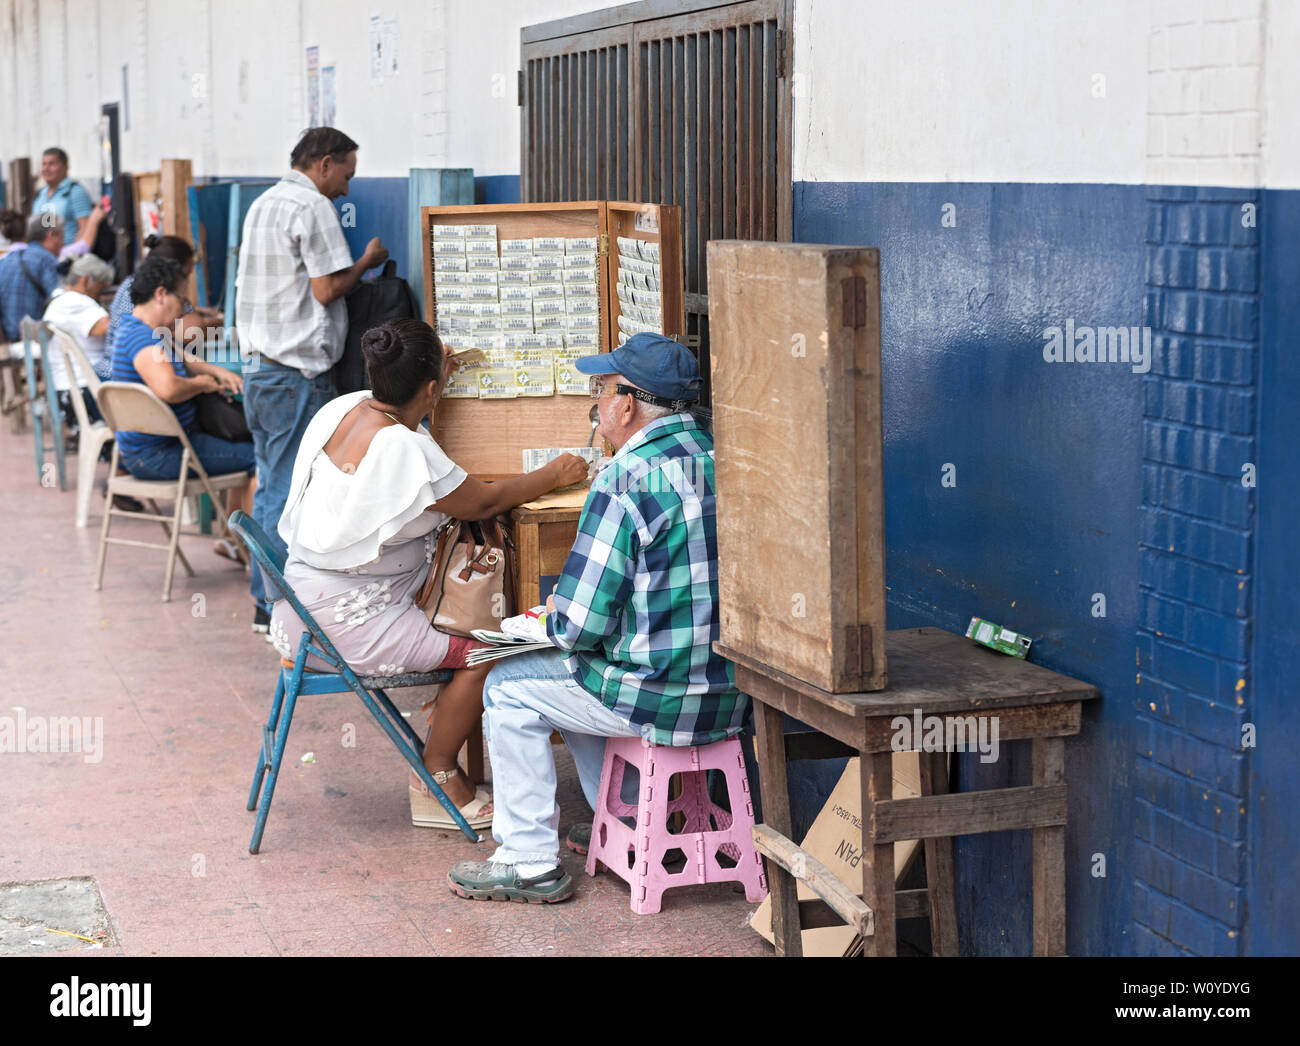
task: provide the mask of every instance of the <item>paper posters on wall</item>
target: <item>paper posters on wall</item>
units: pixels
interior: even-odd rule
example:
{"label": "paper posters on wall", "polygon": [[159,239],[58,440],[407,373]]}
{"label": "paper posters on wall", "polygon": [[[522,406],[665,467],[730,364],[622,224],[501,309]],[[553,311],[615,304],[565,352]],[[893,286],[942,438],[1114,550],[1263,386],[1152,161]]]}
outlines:
{"label": "paper posters on wall", "polygon": [[313,46],[306,49],[307,92],[308,114],[308,127],[320,126],[321,107],[320,102],[320,88],[319,47]]}
{"label": "paper posters on wall", "polygon": [[380,14],[371,14],[369,20],[369,37],[370,77],[372,85],[380,83],[383,75],[382,20]]}
{"label": "paper posters on wall", "polygon": [[386,77],[396,76],[397,70],[397,17],[387,17],[382,20],[381,43],[382,61],[381,59],[382,74]]}
{"label": "paper posters on wall", "polygon": [[322,125],[331,127],[335,126],[336,112],[335,82],[335,65],[324,66],[321,72]]}

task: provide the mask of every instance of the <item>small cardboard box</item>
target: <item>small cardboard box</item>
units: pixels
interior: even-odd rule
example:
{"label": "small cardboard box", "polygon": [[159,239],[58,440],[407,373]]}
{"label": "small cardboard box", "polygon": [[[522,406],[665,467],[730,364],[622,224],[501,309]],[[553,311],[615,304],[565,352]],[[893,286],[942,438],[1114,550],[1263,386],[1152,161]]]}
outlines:
{"label": "small cardboard box", "polygon": [[[862,849],[860,759],[856,757],[849,760],[844,772],[801,844],[801,849],[824,865],[855,893],[861,894],[860,854]],[[854,942],[855,930],[845,925],[802,930],[803,955],[813,957],[836,957],[844,955]],[[920,795],[919,752],[893,753],[893,799],[913,798]],[[920,848],[918,840],[895,842],[895,884],[902,879]],[[771,897],[761,903],[749,924],[769,943],[775,943],[771,925]],[[797,894],[800,900],[814,899],[817,895],[803,883],[798,883]]]}

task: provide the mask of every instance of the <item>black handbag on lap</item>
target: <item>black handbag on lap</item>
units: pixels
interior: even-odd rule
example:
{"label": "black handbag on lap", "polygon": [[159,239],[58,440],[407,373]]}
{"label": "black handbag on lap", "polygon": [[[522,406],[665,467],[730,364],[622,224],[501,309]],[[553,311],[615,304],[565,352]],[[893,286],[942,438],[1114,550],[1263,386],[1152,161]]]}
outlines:
{"label": "black handbag on lap", "polygon": [[252,442],[252,437],[242,406],[219,392],[200,393],[194,400],[198,425],[206,433],[230,442]]}

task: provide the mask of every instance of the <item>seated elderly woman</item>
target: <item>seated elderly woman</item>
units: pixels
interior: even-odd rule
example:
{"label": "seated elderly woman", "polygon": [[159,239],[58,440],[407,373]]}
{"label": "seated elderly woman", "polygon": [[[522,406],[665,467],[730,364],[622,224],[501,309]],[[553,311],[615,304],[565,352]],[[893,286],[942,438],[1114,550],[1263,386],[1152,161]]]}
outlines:
{"label": "seated elderly woman", "polygon": [[[465,655],[479,643],[435,631],[415,599],[431,570],[438,528],[450,518],[482,521],[587,475],[586,462],[569,454],[530,474],[490,483],[470,478],[419,425],[439,401],[447,373],[440,339],[426,323],[416,320],[390,321],[364,333],[362,348],[372,389],[341,396],[326,404],[308,425],[300,445],[279,530],[289,549],[284,577],[341,654],[357,673],[383,675],[454,668],[454,678],[439,691],[423,759],[431,774],[476,830],[492,823],[489,797],[458,768],[457,755],[482,714],[482,689],[487,667],[465,668]],[[285,599],[274,604],[269,635],[282,657],[291,658],[305,629]],[[454,829],[456,825],[411,772],[409,790],[413,825]]]}
{"label": "seated elderly woman", "polygon": [[[98,370],[105,353],[105,339],[110,317],[98,300],[112,282],[114,273],[110,265],[93,254],[85,254],[73,261],[63,280],[63,287],[52,296],[42,318],[70,335],[85,355],[92,368]],[[72,390],[78,386],[91,420],[99,420],[99,412],[87,385],[89,376],[79,373],[79,367],[74,363],[75,376],[70,378],[65,367],[62,353],[51,352],[46,368],[48,376],[55,386],[69,432],[76,434],[78,425],[71,399]]]}
{"label": "seated elderly woman", "polygon": [[[182,296],[185,280],[182,266],[169,258],[150,256],[136,269],[131,288],[132,312],[122,320],[112,350],[111,381],[144,384],[172,408],[205,472],[214,474],[255,471],[253,443],[227,440],[201,430],[194,399],[202,393],[223,391],[234,393],[242,392],[242,379],[232,372],[191,355],[174,344],[173,331],[186,303]],[[179,438],[119,430],[115,434],[122,466],[136,478],[148,480],[177,480],[183,452]],[[251,486],[245,485],[227,491],[227,508],[248,510],[251,505]],[[228,535],[217,542],[213,550],[226,558],[236,558],[234,545]]]}

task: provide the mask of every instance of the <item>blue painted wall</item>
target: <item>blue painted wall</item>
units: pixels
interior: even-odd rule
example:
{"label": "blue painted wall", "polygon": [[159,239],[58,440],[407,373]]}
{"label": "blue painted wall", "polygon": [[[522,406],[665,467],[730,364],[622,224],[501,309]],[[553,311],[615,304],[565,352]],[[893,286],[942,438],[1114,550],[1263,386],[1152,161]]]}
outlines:
{"label": "blue painted wall", "polygon": [[[1066,744],[1071,826],[1067,849],[1068,945],[1071,954],[1124,954],[1132,891],[1132,750],[1143,377],[1124,364],[1046,363],[1043,329],[1063,325],[1142,325],[1145,210],[1141,187],[1096,185],[884,184],[802,183],[795,185],[795,239],[880,246],[882,268],[886,531],[889,628],[935,625],[961,633],[976,614],[1034,635],[1033,661],[1096,685],[1103,697],[1086,709],[1083,733]],[[1025,954],[1032,950],[1028,832],[966,837],[956,847],[960,937],[966,954]],[[963,790],[1029,783],[1028,745],[1005,745],[996,765],[961,756],[957,782]],[[1106,854],[1107,877],[1090,875],[1092,854]],[[1092,617],[1094,592],[1106,595],[1106,618]],[[956,487],[940,485],[945,463],[956,465]],[[945,203],[955,205],[955,228],[942,226]]]}
{"label": "blue painted wall", "polygon": [[1296,534],[1300,511],[1300,315],[1300,259],[1295,248],[1300,239],[1300,191],[1264,191],[1260,208],[1262,301],[1259,400],[1255,627],[1249,697],[1258,745],[1249,754],[1247,865],[1252,872],[1246,888],[1247,911],[1243,951],[1247,954],[1300,955],[1300,908],[1293,895],[1300,878],[1300,817],[1297,812],[1300,789],[1300,762],[1295,755],[1300,733],[1300,544]]}

